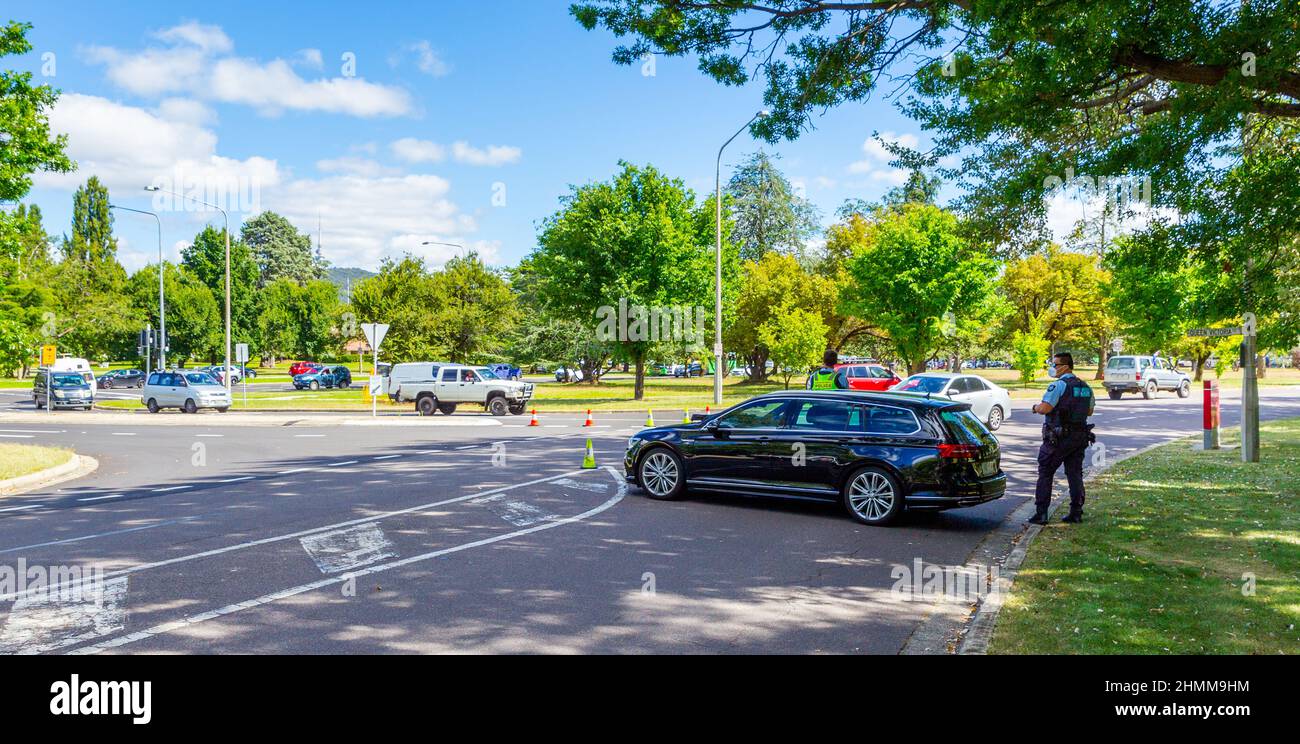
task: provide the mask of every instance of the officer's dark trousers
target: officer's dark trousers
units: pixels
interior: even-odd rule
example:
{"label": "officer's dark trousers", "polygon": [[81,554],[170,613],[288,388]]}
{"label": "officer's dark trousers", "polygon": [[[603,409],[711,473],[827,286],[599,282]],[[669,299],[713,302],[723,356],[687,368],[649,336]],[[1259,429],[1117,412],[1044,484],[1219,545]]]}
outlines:
{"label": "officer's dark trousers", "polygon": [[1053,480],[1057,470],[1063,465],[1069,488],[1071,510],[1082,511],[1085,499],[1083,476],[1083,461],[1088,444],[1086,433],[1071,433],[1061,437],[1055,445],[1045,440],[1039,449],[1035,504],[1039,510],[1046,510],[1051,500]]}

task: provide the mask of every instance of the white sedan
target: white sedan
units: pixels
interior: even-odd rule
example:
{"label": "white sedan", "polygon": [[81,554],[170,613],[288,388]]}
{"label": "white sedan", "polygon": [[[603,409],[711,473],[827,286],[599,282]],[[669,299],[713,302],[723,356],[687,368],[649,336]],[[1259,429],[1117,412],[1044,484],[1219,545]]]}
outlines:
{"label": "white sedan", "polygon": [[969,403],[974,414],[986,423],[990,430],[997,430],[1011,414],[1010,396],[1008,391],[976,375],[935,372],[928,372],[910,376],[889,389],[898,391],[920,393],[946,397],[958,402]]}

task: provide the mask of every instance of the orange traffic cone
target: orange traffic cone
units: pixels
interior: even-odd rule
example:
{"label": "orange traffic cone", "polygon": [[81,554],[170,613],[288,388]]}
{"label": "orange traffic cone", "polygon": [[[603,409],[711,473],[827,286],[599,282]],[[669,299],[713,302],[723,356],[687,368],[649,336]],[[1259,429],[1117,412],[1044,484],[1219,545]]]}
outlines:
{"label": "orange traffic cone", "polygon": [[706,410],[705,412],[706,416],[710,414],[710,406],[707,406],[706,404]]}
{"label": "orange traffic cone", "polygon": [[537,415],[536,409],[532,409],[531,414],[531,418],[530,423],[527,425],[531,427],[536,427],[540,425]]}
{"label": "orange traffic cone", "polygon": [[587,415],[586,420],[583,426],[588,427],[594,426],[594,422],[592,418],[591,409],[587,409]]}

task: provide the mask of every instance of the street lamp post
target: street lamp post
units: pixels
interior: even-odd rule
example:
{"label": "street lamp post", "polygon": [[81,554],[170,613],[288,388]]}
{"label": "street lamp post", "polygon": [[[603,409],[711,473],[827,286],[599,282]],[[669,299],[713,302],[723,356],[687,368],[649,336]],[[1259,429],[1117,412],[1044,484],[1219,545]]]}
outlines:
{"label": "street lamp post", "polygon": [[715,207],[716,215],[715,236],[716,240],[715,261],[715,334],[714,355],[715,363],[714,386],[714,404],[720,407],[722,402],[722,395],[724,376],[724,367],[722,333],[722,242],[721,238],[722,222],[721,197],[721,181],[720,176],[722,155],[727,146],[758,119],[768,114],[767,110],[760,110],[742,127],[721,146],[718,152],[715,174]]}
{"label": "street lamp post", "polygon": [[157,186],[145,187],[146,191],[166,193],[178,197],[191,200],[197,203],[220,211],[223,216],[225,231],[225,365],[222,376],[224,386],[228,393],[231,389],[231,353],[232,349],[231,338],[231,256],[230,233],[228,214],[224,209],[217,205],[203,201],[192,196],[162,189]]}
{"label": "street lamp post", "polygon": [[110,208],[151,216],[156,220],[158,229],[159,281],[159,343],[158,370],[165,370],[166,336],[165,312],[164,275],[165,264],[163,257],[161,221],[157,213],[116,205],[110,204]]}

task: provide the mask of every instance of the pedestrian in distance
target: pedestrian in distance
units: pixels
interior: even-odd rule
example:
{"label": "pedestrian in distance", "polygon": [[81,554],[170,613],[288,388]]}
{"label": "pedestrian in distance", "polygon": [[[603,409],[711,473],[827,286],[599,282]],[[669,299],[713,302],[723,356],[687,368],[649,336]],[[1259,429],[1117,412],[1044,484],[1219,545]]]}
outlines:
{"label": "pedestrian in distance", "polygon": [[833,349],[826,349],[823,356],[823,366],[814,371],[808,378],[806,385],[807,390],[834,390],[839,389],[843,390],[849,388],[845,369],[836,370],[835,366],[838,361],[838,353]]}

